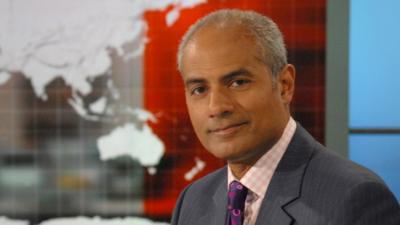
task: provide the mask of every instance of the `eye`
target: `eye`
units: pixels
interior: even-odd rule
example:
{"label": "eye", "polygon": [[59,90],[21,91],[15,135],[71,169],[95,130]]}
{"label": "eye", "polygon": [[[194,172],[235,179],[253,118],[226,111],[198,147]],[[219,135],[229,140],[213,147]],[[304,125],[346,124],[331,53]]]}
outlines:
{"label": "eye", "polygon": [[244,79],[236,79],[238,80],[234,80],[231,84],[231,87],[240,87],[249,83],[250,83],[250,80]]}
{"label": "eye", "polygon": [[191,95],[198,95],[196,96],[204,94],[206,91],[206,87],[202,86],[197,87],[193,88],[190,92]]}

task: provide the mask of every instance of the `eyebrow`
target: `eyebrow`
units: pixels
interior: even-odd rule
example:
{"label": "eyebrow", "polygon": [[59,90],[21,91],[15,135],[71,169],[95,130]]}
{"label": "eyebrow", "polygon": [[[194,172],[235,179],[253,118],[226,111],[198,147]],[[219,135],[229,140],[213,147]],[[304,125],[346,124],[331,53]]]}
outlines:
{"label": "eyebrow", "polygon": [[241,68],[240,69],[230,72],[227,74],[221,77],[220,80],[225,83],[230,81],[234,79],[235,77],[242,76],[247,76],[251,77],[251,74],[247,69]]}
{"label": "eyebrow", "polygon": [[187,79],[185,82],[185,87],[187,87],[193,84],[200,83],[206,83],[206,80],[201,78],[189,78],[191,79]]}
{"label": "eyebrow", "polygon": [[[240,69],[230,72],[222,76],[219,80],[225,83],[233,79],[238,76],[247,76],[251,77],[251,74],[247,69],[241,68]],[[187,87],[193,84],[204,83],[208,82],[205,79],[201,78],[191,78],[185,81],[185,86]]]}

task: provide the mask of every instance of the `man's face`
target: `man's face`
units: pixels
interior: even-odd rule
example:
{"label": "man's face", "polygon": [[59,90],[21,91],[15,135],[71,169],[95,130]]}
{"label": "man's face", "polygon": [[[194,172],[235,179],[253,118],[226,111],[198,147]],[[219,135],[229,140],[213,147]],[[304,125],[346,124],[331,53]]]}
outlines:
{"label": "man's face", "polygon": [[286,66],[274,86],[269,68],[262,61],[257,50],[257,46],[251,38],[242,36],[239,33],[248,32],[239,26],[221,29],[211,26],[200,29],[185,48],[182,63],[182,74],[185,87],[186,102],[193,127],[199,139],[206,149],[217,157],[233,163],[238,162],[252,162],[257,159],[279,139],[289,118],[288,107],[292,97],[294,81],[294,71],[292,66]]}

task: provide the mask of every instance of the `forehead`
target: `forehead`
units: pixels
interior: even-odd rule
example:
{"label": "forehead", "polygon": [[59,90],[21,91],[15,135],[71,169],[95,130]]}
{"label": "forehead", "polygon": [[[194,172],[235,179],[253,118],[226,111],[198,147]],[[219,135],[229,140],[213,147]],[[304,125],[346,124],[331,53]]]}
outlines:
{"label": "forehead", "polygon": [[256,43],[253,39],[248,30],[241,25],[223,27],[219,26],[210,26],[204,27],[197,31],[190,41],[188,43],[183,51],[182,66],[182,73],[183,77],[188,76],[194,73],[198,73],[206,71],[208,72],[212,71],[223,74],[235,69],[250,67],[254,64],[259,64],[261,59]]}

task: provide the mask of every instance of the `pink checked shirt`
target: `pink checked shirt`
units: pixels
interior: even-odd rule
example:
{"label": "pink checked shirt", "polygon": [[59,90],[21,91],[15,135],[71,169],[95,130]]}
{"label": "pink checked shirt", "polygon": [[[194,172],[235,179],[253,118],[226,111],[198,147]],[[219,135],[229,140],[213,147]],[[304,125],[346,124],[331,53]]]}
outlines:
{"label": "pink checked shirt", "polygon": [[[287,124],[281,137],[276,144],[259,159],[247,172],[239,181],[241,183],[249,189],[246,199],[245,206],[244,221],[244,225],[255,225],[258,213],[263,199],[265,195],[274,172],[277,166],[288,146],[293,136],[296,129],[296,123],[293,118],[290,117],[288,124]],[[228,186],[233,180],[237,180],[232,173],[230,168],[228,165]]]}

